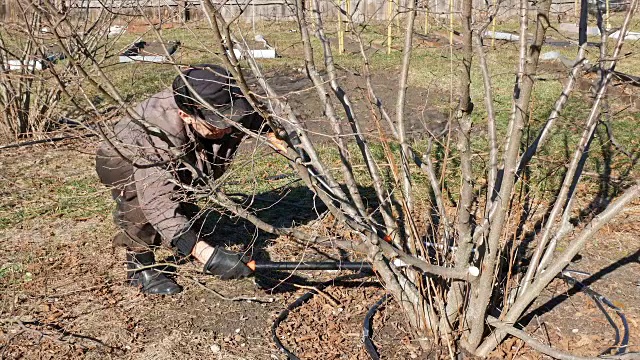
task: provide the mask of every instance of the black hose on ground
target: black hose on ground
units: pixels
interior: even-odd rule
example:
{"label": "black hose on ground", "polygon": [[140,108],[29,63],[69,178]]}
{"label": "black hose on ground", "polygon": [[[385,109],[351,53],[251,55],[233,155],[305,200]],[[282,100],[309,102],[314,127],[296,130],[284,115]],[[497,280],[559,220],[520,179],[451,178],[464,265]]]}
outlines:
{"label": "black hose on ground", "polygon": [[[282,353],[286,355],[289,360],[300,360],[297,356],[288,350],[282,343],[278,337],[277,333],[277,329],[280,323],[287,318],[290,312],[291,311],[299,307],[312,298],[317,293],[314,289],[301,296],[292,303],[287,306],[287,308],[280,312],[272,324],[271,329],[272,337],[277,347]],[[365,277],[371,276],[370,273],[363,272],[363,273],[350,274],[337,277],[336,278],[323,283],[315,287],[319,290],[322,290],[328,286],[340,281],[353,280]]]}
{"label": "black hose on ground", "polygon": [[289,360],[299,360],[299,358],[292,353],[284,346],[280,340],[277,335],[277,329],[280,323],[288,317],[290,311],[293,310],[312,298],[315,295],[315,291],[309,291],[292,303],[288,305],[286,309],[281,312],[277,317],[272,324],[271,330],[272,336],[277,348],[286,355]]}
{"label": "black hose on ground", "polygon": [[[629,326],[626,317],[620,308],[613,304],[609,299],[590,288],[568,274],[573,272],[582,274],[582,272],[577,272],[569,270],[565,270],[558,276],[564,280],[569,284],[576,287],[578,290],[583,292],[592,298],[598,307],[605,316],[615,332],[615,341],[613,345],[601,353],[601,355],[609,354],[610,351],[617,348],[615,355],[622,355],[627,351],[629,344]],[[624,332],[621,340],[620,337],[620,330],[606,310],[603,305],[605,305],[616,312],[622,323]]]}
{"label": "black hose on ground", "polygon": [[372,360],[379,360],[380,358],[377,350],[371,338],[373,334],[372,321],[375,314],[379,308],[388,298],[388,294],[386,294],[372,306],[367,313],[364,319],[363,328],[363,341],[366,351]]}

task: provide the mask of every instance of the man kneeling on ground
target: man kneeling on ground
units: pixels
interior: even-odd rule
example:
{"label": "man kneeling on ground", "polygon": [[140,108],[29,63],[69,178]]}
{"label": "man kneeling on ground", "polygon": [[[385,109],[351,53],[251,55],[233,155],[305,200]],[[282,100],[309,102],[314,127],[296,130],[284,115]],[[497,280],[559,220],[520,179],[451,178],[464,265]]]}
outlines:
{"label": "man kneeling on ground", "polygon": [[[177,199],[182,192],[177,184],[197,185],[198,179],[185,163],[191,164],[199,173],[218,179],[228,167],[239,145],[246,135],[234,126],[234,122],[253,132],[265,133],[269,130],[264,120],[250,105],[227,70],[217,65],[198,65],[183,71],[188,87],[181,76],[176,76],[171,88],[158,93],[138,105],[134,110],[146,124],[126,116],[117,122],[112,133],[97,149],[96,169],[102,183],[110,187],[115,201],[114,220],[120,229],[113,239],[113,245],[127,247],[127,282],[139,287],[143,293],[168,295],[178,293],[183,289],[175,281],[153,266],[155,262],[153,248],[162,245],[175,249],[180,257],[191,256],[203,264],[205,273],[219,276],[223,279],[237,279],[250,275],[251,271],[242,260],[242,254],[225,250],[222,244],[213,247],[201,239],[193,228],[188,209],[194,206]],[[268,132],[267,137],[277,148],[284,149],[283,144]],[[217,111],[212,111],[200,103],[194,92]],[[157,127],[163,135],[158,134],[152,127]]]}

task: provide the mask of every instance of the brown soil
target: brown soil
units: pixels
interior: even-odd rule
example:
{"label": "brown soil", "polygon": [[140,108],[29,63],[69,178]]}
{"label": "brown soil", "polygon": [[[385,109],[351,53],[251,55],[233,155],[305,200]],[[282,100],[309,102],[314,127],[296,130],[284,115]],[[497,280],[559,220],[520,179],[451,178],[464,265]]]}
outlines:
{"label": "brown soil", "polygon": [[[304,125],[313,141],[320,143],[332,141],[331,137],[334,133],[328,120],[323,116],[324,110],[311,81],[307,77],[303,69],[279,69],[264,75],[269,79],[269,83],[278,94],[287,94],[288,101]],[[448,116],[448,110],[443,107],[434,107],[433,104],[447,104],[449,100],[447,94],[439,94],[433,89],[429,89],[409,86],[406,96],[406,131],[409,139],[423,138],[427,133],[441,134],[446,127]],[[365,136],[375,139],[380,139],[379,125],[385,132],[385,136],[389,137],[387,121],[381,118],[377,109],[368,95],[365,78],[359,73],[344,69],[338,69],[337,75],[340,86],[346,91],[353,106],[355,115],[360,114],[357,119]],[[376,73],[372,80],[374,90],[391,118],[395,120],[395,105],[398,93],[397,84],[399,69],[393,69],[387,72]],[[343,133],[348,134],[352,133],[341,104],[337,101],[332,102],[341,121]],[[372,121],[372,111],[376,115],[380,122]]]}
{"label": "brown soil", "polygon": [[[579,270],[592,275],[573,275],[579,280],[606,297],[622,310],[626,317],[630,328],[629,352],[640,351],[640,204],[636,203],[600,232],[581,254],[583,258],[570,266],[570,270]],[[551,343],[560,348],[581,355],[596,356],[613,346],[616,351],[615,330],[610,324],[591,298],[560,280],[555,280],[532,309],[530,317],[540,317],[547,324],[546,329],[540,329],[536,320],[532,321],[527,329],[540,335],[540,340],[547,336],[544,332],[548,333]],[[618,328],[622,337],[624,333],[622,323],[616,313],[606,308]]]}
{"label": "brown soil", "polygon": [[[572,274],[572,276],[610,300],[616,306],[620,308],[628,321],[629,329],[629,343],[628,352],[640,352],[640,203],[635,203],[597,234],[568,269],[585,272],[591,275]],[[557,349],[583,356],[597,356],[603,353],[609,354],[619,349],[620,340],[616,343],[616,331],[595,303],[592,298],[560,279],[555,279],[530,308],[522,321],[528,322],[525,330],[540,341]],[[538,359],[543,357],[539,354],[533,351],[517,339],[509,339],[492,355],[501,359]],[[604,306],[618,329],[620,339],[625,334],[623,324],[614,311]]]}
{"label": "brown soil", "polygon": [[[278,329],[278,336],[282,339],[284,346],[301,359],[317,359],[320,353],[324,359],[370,359],[362,342],[363,320],[370,307],[385,295],[384,290],[378,287],[365,286],[345,287],[331,287],[302,306],[292,311],[288,318]],[[397,304],[389,299],[374,316],[372,326],[374,330],[373,342],[383,359],[406,359],[427,358],[427,353],[423,353],[420,347],[413,341],[405,320],[401,316]]]}

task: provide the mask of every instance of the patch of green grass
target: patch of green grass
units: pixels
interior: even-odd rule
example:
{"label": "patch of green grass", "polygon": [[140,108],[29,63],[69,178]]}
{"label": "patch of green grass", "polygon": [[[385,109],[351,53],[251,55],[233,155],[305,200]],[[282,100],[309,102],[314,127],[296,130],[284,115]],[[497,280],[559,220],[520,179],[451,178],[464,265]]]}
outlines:
{"label": "patch of green grass", "polygon": [[5,263],[0,266],[0,283],[6,286],[21,284],[29,282],[33,280],[33,273],[26,271],[25,265],[18,263]]}
{"label": "patch of green grass", "polygon": [[57,214],[68,217],[75,218],[84,218],[107,212],[111,204],[102,194],[104,187],[99,184],[94,177],[86,177],[80,179],[68,181],[57,189],[57,206],[53,211]]}
{"label": "patch of green grass", "polygon": [[5,278],[9,276],[13,273],[18,273],[22,272],[22,265],[20,264],[10,263],[6,263],[1,265],[0,268],[0,279]]}
{"label": "patch of green grass", "polygon": [[66,217],[74,219],[80,219],[106,213],[111,205],[107,196],[102,195],[105,189],[94,176],[87,176],[77,179],[68,180],[61,183],[50,179],[43,181],[36,179],[27,180],[32,191],[27,193],[19,192],[13,197],[6,200],[9,205],[0,206],[0,230],[9,228],[33,219],[48,218],[53,216]]}
{"label": "patch of green grass", "polygon": [[38,217],[47,215],[51,212],[45,208],[39,207],[30,207],[14,209],[0,208],[0,230],[4,230],[28,220]]}

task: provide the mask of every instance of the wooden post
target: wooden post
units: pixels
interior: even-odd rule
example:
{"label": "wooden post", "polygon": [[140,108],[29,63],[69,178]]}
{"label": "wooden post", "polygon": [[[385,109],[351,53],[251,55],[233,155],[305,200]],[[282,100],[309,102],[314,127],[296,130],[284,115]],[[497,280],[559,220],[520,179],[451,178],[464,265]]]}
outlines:
{"label": "wooden post", "polygon": [[339,54],[343,54],[344,50],[344,35],[342,19],[342,2],[341,0],[338,4],[338,52]]}
{"label": "wooden post", "polygon": [[606,0],[606,21],[605,30],[611,29],[610,28],[610,0]]}
{"label": "wooden post", "polygon": [[190,20],[190,16],[189,12],[188,3],[186,0],[181,1],[181,3],[183,10],[183,14],[182,19],[184,23],[186,23]]}
{"label": "wooden post", "polygon": [[351,24],[349,20],[352,15],[353,15],[351,12],[351,0],[345,0],[345,10],[348,16],[347,16],[346,20],[345,29],[346,31],[350,31],[350,26]]}
{"label": "wooden post", "polygon": [[[314,1],[317,1],[315,0],[307,0],[309,4],[309,10],[310,18],[312,18],[311,25],[312,32],[314,33],[317,32],[315,18],[316,20],[316,15],[320,15],[315,13],[316,10]],[[320,11],[320,6],[318,6],[318,7]]]}
{"label": "wooden post", "polygon": [[496,21],[496,19],[498,11],[496,11],[497,4],[497,0],[493,0],[494,10],[495,14],[492,20],[492,29],[493,35],[491,41],[491,47],[494,48],[495,48]]}
{"label": "wooden post", "polygon": [[387,54],[388,56],[391,52],[392,32],[392,21],[393,9],[394,5],[393,0],[389,0],[387,10],[387,18],[388,22],[387,33]]}
{"label": "wooden post", "polygon": [[427,35],[429,31],[429,15],[428,0],[425,0],[425,15],[424,30],[424,34]]}
{"label": "wooden post", "polygon": [[6,0],[0,0],[0,20],[3,20],[1,21],[6,22],[7,18],[6,17],[7,13],[7,9]]}
{"label": "wooden post", "polygon": [[395,10],[396,20],[396,28],[399,33],[400,31],[400,1],[402,0],[394,0],[396,11]]}
{"label": "wooden post", "polygon": [[256,35],[255,20],[255,0],[251,1],[252,15],[252,19],[251,17],[253,35],[255,36]]}
{"label": "wooden post", "polygon": [[453,38],[454,32],[453,34],[454,14],[454,5],[453,0],[449,0],[449,10],[450,14],[449,23],[450,28],[449,31],[449,41],[451,47],[453,44]]}

